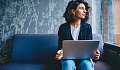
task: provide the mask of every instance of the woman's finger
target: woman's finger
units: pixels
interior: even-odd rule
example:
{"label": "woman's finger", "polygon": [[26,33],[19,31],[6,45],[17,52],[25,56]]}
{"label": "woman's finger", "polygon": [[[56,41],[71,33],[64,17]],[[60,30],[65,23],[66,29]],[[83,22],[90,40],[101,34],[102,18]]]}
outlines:
{"label": "woman's finger", "polygon": [[63,50],[58,50],[57,54],[58,53],[59,54],[63,54]]}
{"label": "woman's finger", "polygon": [[101,51],[97,50],[96,53],[100,54],[100,52]]}
{"label": "woman's finger", "polygon": [[100,56],[100,54],[92,54],[95,56]]}
{"label": "woman's finger", "polygon": [[57,54],[56,57],[63,57],[62,54]]}
{"label": "woman's finger", "polygon": [[58,60],[59,60],[63,57],[56,55],[55,59],[56,58]]}

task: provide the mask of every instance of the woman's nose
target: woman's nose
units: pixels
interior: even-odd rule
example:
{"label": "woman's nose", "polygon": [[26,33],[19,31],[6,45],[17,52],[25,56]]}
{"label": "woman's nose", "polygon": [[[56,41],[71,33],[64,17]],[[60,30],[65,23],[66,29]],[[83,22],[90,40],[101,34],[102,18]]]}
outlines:
{"label": "woman's nose", "polygon": [[84,14],[85,13],[88,11],[84,10]]}

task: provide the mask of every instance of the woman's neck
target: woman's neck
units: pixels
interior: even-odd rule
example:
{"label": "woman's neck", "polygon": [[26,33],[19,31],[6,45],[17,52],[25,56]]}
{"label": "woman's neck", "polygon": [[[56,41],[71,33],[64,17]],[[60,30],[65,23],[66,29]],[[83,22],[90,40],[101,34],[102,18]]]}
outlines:
{"label": "woman's neck", "polygon": [[73,28],[76,28],[80,26],[81,24],[81,20],[75,20],[75,22],[72,22],[71,25]]}

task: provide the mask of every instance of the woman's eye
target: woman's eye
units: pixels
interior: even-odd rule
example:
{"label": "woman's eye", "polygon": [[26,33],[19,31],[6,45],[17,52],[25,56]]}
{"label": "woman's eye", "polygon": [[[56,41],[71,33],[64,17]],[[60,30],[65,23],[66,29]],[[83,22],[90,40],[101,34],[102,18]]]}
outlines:
{"label": "woman's eye", "polygon": [[83,7],[81,7],[79,8],[84,10],[86,8]]}

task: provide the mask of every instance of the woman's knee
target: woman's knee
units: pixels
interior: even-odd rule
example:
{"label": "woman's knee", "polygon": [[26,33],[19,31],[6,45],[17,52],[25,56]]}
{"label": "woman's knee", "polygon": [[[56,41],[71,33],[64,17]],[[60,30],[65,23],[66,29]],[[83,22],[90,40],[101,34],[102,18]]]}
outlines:
{"label": "woman's knee", "polygon": [[75,62],[74,60],[61,60],[62,68],[62,70],[75,70],[76,69]]}
{"label": "woman's knee", "polygon": [[91,60],[82,60],[79,65],[79,67],[81,70],[85,69],[83,70],[94,70],[94,65]]}
{"label": "woman's knee", "polygon": [[89,60],[83,60],[79,63],[81,64],[86,65],[88,65],[86,66],[91,65],[91,61]]}

